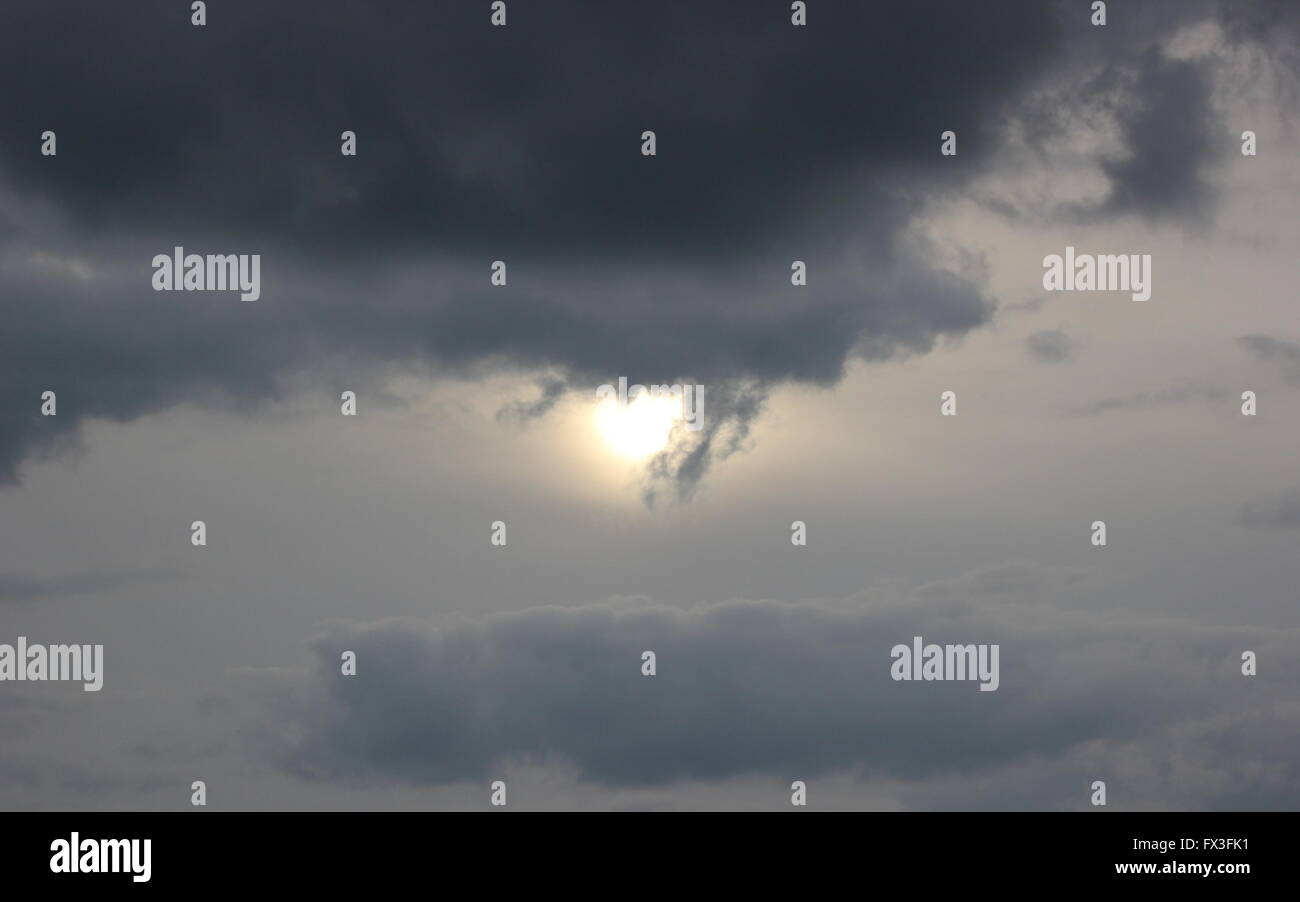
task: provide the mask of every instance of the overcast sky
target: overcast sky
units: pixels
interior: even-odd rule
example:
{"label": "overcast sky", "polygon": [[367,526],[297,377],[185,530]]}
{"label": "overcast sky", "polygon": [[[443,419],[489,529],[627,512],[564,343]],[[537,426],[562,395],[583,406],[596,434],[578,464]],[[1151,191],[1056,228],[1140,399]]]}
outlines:
{"label": "overcast sky", "polygon": [[[0,122],[0,642],[103,643],[105,686],[0,682],[0,808],[188,809],[193,780],[207,782],[209,808],[487,808],[491,781],[507,780],[510,809],[790,808],[791,781],[806,781],[809,809],[1085,809],[1101,779],[1111,808],[1239,809],[1300,807],[1300,320],[1296,310],[1300,239],[1300,6],[1279,2],[1114,2],[1098,28],[1086,2],[809,3],[807,27],[792,26],[789,2],[508,3],[508,26],[491,27],[489,3],[211,3],[206,27],[191,26],[187,4],[18,1],[0,10],[5,102]],[[663,452],[628,460],[597,429],[595,388],[619,379],[704,385],[703,431],[676,430]],[[914,638],[1000,645],[1000,686],[891,680],[891,647]],[[151,259],[178,246],[198,254],[261,254],[261,296],[151,290]],[[1151,255],[1152,293],[1044,291],[1044,256],[1078,252]],[[791,261],[807,262],[807,286],[791,285]],[[341,651],[356,651],[357,676],[340,674]],[[207,546],[191,545],[191,521],[206,521]],[[340,154],[342,131],[357,133],[357,156]],[[357,416],[340,414],[342,392],[357,392]],[[57,416],[41,416],[43,391],[57,392]],[[507,285],[489,283],[494,260],[508,263]],[[657,675],[642,676],[642,650],[657,652]],[[940,415],[943,391],[957,393],[957,416]],[[1244,650],[1258,654],[1258,675],[1240,673]],[[1091,544],[1093,521],[1107,522],[1107,546]],[[1258,415],[1242,416],[1242,392],[1256,392]],[[57,133],[57,156],[41,154],[43,131]],[[1242,155],[1242,131],[1257,133],[1257,155]],[[807,523],[807,546],[791,544],[794,520]]]}

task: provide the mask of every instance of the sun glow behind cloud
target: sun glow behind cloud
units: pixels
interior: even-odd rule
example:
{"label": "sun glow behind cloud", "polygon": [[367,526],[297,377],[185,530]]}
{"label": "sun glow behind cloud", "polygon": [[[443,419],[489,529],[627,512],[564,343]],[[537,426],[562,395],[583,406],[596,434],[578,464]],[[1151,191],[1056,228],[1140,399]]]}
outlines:
{"label": "sun glow behind cloud", "polygon": [[628,459],[637,460],[658,452],[667,446],[675,419],[680,416],[681,402],[668,397],[653,397],[647,394],[642,394],[624,405],[615,398],[608,398],[598,403],[595,413],[596,430],[612,450]]}

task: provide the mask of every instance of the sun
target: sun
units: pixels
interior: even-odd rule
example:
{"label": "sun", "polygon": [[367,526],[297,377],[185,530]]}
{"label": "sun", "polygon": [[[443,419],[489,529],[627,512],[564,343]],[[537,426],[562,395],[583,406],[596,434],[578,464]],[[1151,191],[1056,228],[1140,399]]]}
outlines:
{"label": "sun", "polygon": [[680,407],[680,401],[676,407],[671,397],[654,397],[643,393],[623,406],[612,396],[598,403],[595,414],[597,430],[611,449],[625,458],[635,460],[643,458],[662,450],[667,446],[675,419]]}

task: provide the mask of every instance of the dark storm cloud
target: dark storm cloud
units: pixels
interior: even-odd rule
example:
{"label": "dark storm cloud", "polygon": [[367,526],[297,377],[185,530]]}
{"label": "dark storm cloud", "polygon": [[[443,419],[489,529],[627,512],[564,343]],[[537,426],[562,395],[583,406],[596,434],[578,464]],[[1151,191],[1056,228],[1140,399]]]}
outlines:
{"label": "dark storm cloud", "polygon": [[[311,674],[265,674],[257,691],[273,707],[281,744],[273,747],[283,767],[310,778],[436,783],[484,778],[511,760],[574,765],[582,779],[613,785],[642,785],[759,774],[789,779],[847,770],[871,777],[916,779],[985,774],[1010,766],[1061,759],[1083,749],[1115,752],[1127,743],[1152,742],[1157,756],[1173,753],[1178,732],[1238,716],[1241,741],[1255,745],[1279,717],[1293,723],[1296,715],[1275,706],[1297,689],[1295,636],[1277,631],[1194,627],[1186,623],[1087,618],[1040,606],[932,597],[923,604],[732,602],[685,610],[632,600],[575,608],[548,607],[442,624],[403,620],[334,625],[312,643],[319,663]],[[891,647],[917,635],[936,643],[999,643],[1001,688],[980,693],[975,682],[903,682],[890,679]],[[1275,677],[1250,679],[1240,675],[1241,651],[1257,651]],[[339,675],[340,653],[346,649],[357,653],[357,676]],[[1290,760],[1288,745],[1254,749],[1273,763]],[[642,651],[657,653],[657,676],[641,675]],[[1223,762],[1227,778],[1241,778],[1252,764]]]}
{"label": "dark storm cloud", "polygon": [[[808,217],[855,219],[859,200],[841,189],[857,173],[884,183],[912,173],[946,182],[957,168],[937,155],[940,130],[962,132],[973,158],[992,149],[995,113],[1061,48],[1061,32],[1053,10],[1038,2],[1011,2],[988,6],[904,4],[890,10],[887,28],[868,4],[823,4],[818,27],[791,28],[788,4],[703,1],[689,4],[520,4],[506,29],[490,28],[486,6],[467,3],[331,3],[305,10],[291,4],[227,3],[211,10],[207,28],[193,28],[173,2],[155,2],[112,8],[97,4],[29,3],[8,10],[2,34],[12,81],[0,155],[6,177],[90,227],[226,230],[254,243],[287,236],[295,247],[355,255],[432,246],[481,254],[485,243],[507,254],[682,253],[704,259],[809,234]],[[38,156],[36,136],[47,127],[61,131],[57,162]],[[644,128],[659,133],[659,156],[647,161],[637,152]],[[339,132],[358,132],[359,157],[340,157]]]}
{"label": "dark storm cloud", "polygon": [[1070,356],[1074,347],[1074,342],[1063,332],[1059,330],[1047,330],[1032,334],[1026,339],[1025,344],[1026,349],[1032,356],[1041,361],[1052,363],[1064,361]]}
{"label": "dark storm cloud", "polygon": [[[988,4],[818,4],[809,28],[790,27],[788,3],[514,4],[508,28],[491,29],[483,5],[230,3],[210,8],[207,28],[193,28],[177,4],[8,3],[0,14],[0,49],[6,60],[6,114],[0,118],[0,271],[7,326],[0,334],[0,479],[13,479],[24,456],[69,440],[88,417],[129,420],[183,401],[251,406],[309,381],[313,391],[376,386],[392,371],[538,370],[580,392],[623,375],[646,384],[697,381],[725,400],[710,434],[744,435],[767,387],[790,380],[833,385],[853,355],[881,359],[918,352],[988,321],[993,309],[973,277],[940,269],[913,227],[930,202],[955,193],[997,153],[1004,116],[1079,53],[1094,56],[1107,46],[1071,6],[1027,2]],[[1117,210],[1176,211],[1178,191],[1200,192],[1199,163],[1180,168],[1163,164],[1170,150],[1146,133],[1169,115],[1193,116],[1178,136],[1200,141],[1206,112],[1192,66],[1141,58],[1122,120],[1130,154],[1112,167]],[[148,260],[178,244],[195,253],[262,253],[263,299],[248,305],[222,294],[152,293]],[[685,498],[727,442],[712,439],[656,466]],[[1189,15],[1176,3],[1140,36],[1165,35]],[[489,288],[487,265],[498,258],[510,264],[509,286]],[[58,132],[58,157],[40,156],[37,137],[47,127]],[[939,156],[939,132],[958,131],[960,156]],[[791,259],[809,262],[808,287],[789,286]],[[40,417],[38,396],[59,391],[59,416]],[[641,130],[657,131],[659,156],[639,155]],[[357,131],[359,156],[339,155],[342,130]],[[542,413],[560,389],[545,388],[539,407],[514,411]],[[1125,49],[1138,39],[1119,27],[1110,33]],[[1201,161],[1200,145],[1178,150]]]}
{"label": "dark storm cloud", "polygon": [[1105,161],[1101,167],[1110,182],[1110,195],[1100,206],[1101,213],[1138,213],[1153,219],[1196,219],[1205,215],[1214,195],[1206,170],[1229,143],[1228,137],[1214,135],[1221,128],[1211,113],[1208,74],[1196,61],[1165,59],[1156,48],[1149,48],[1133,76],[1135,83],[1124,88],[1118,117],[1125,155],[1122,159]]}
{"label": "dark storm cloud", "polygon": [[1243,505],[1239,519],[1241,524],[1250,527],[1273,529],[1300,529],[1300,488],[1294,488],[1278,492],[1275,496],[1252,500]]}

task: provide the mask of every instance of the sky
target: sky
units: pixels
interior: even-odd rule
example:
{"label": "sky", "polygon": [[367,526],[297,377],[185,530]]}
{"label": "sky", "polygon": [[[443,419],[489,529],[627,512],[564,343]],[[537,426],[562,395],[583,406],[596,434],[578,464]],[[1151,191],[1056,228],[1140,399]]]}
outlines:
{"label": "sky", "polygon": [[[0,681],[0,809],[189,810],[197,780],[211,809],[489,809],[492,782],[506,782],[509,810],[792,810],[792,783],[804,783],[808,810],[1092,810],[1100,780],[1110,809],[1228,810],[1300,808],[1300,319],[1296,315],[1300,216],[1300,6],[1281,2],[1112,2],[1100,27],[1088,2],[808,3],[807,25],[792,25],[789,2],[508,3],[507,25],[493,26],[488,2],[211,3],[200,27],[184,3],[15,2],[0,9],[0,313],[0,642],[103,644],[104,685]],[[702,385],[700,430],[652,418],[648,450],[628,455],[627,420],[604,421],[597,387],[629,383]],[[187,253],[260,255],[261,294],[153,290],[154,256]],[[925,642],[998,645],[1000,683],[894,680],[891,648]],[[1150,255],[1151,294],[1044,290],[1045,257],[1077,253]]]}

